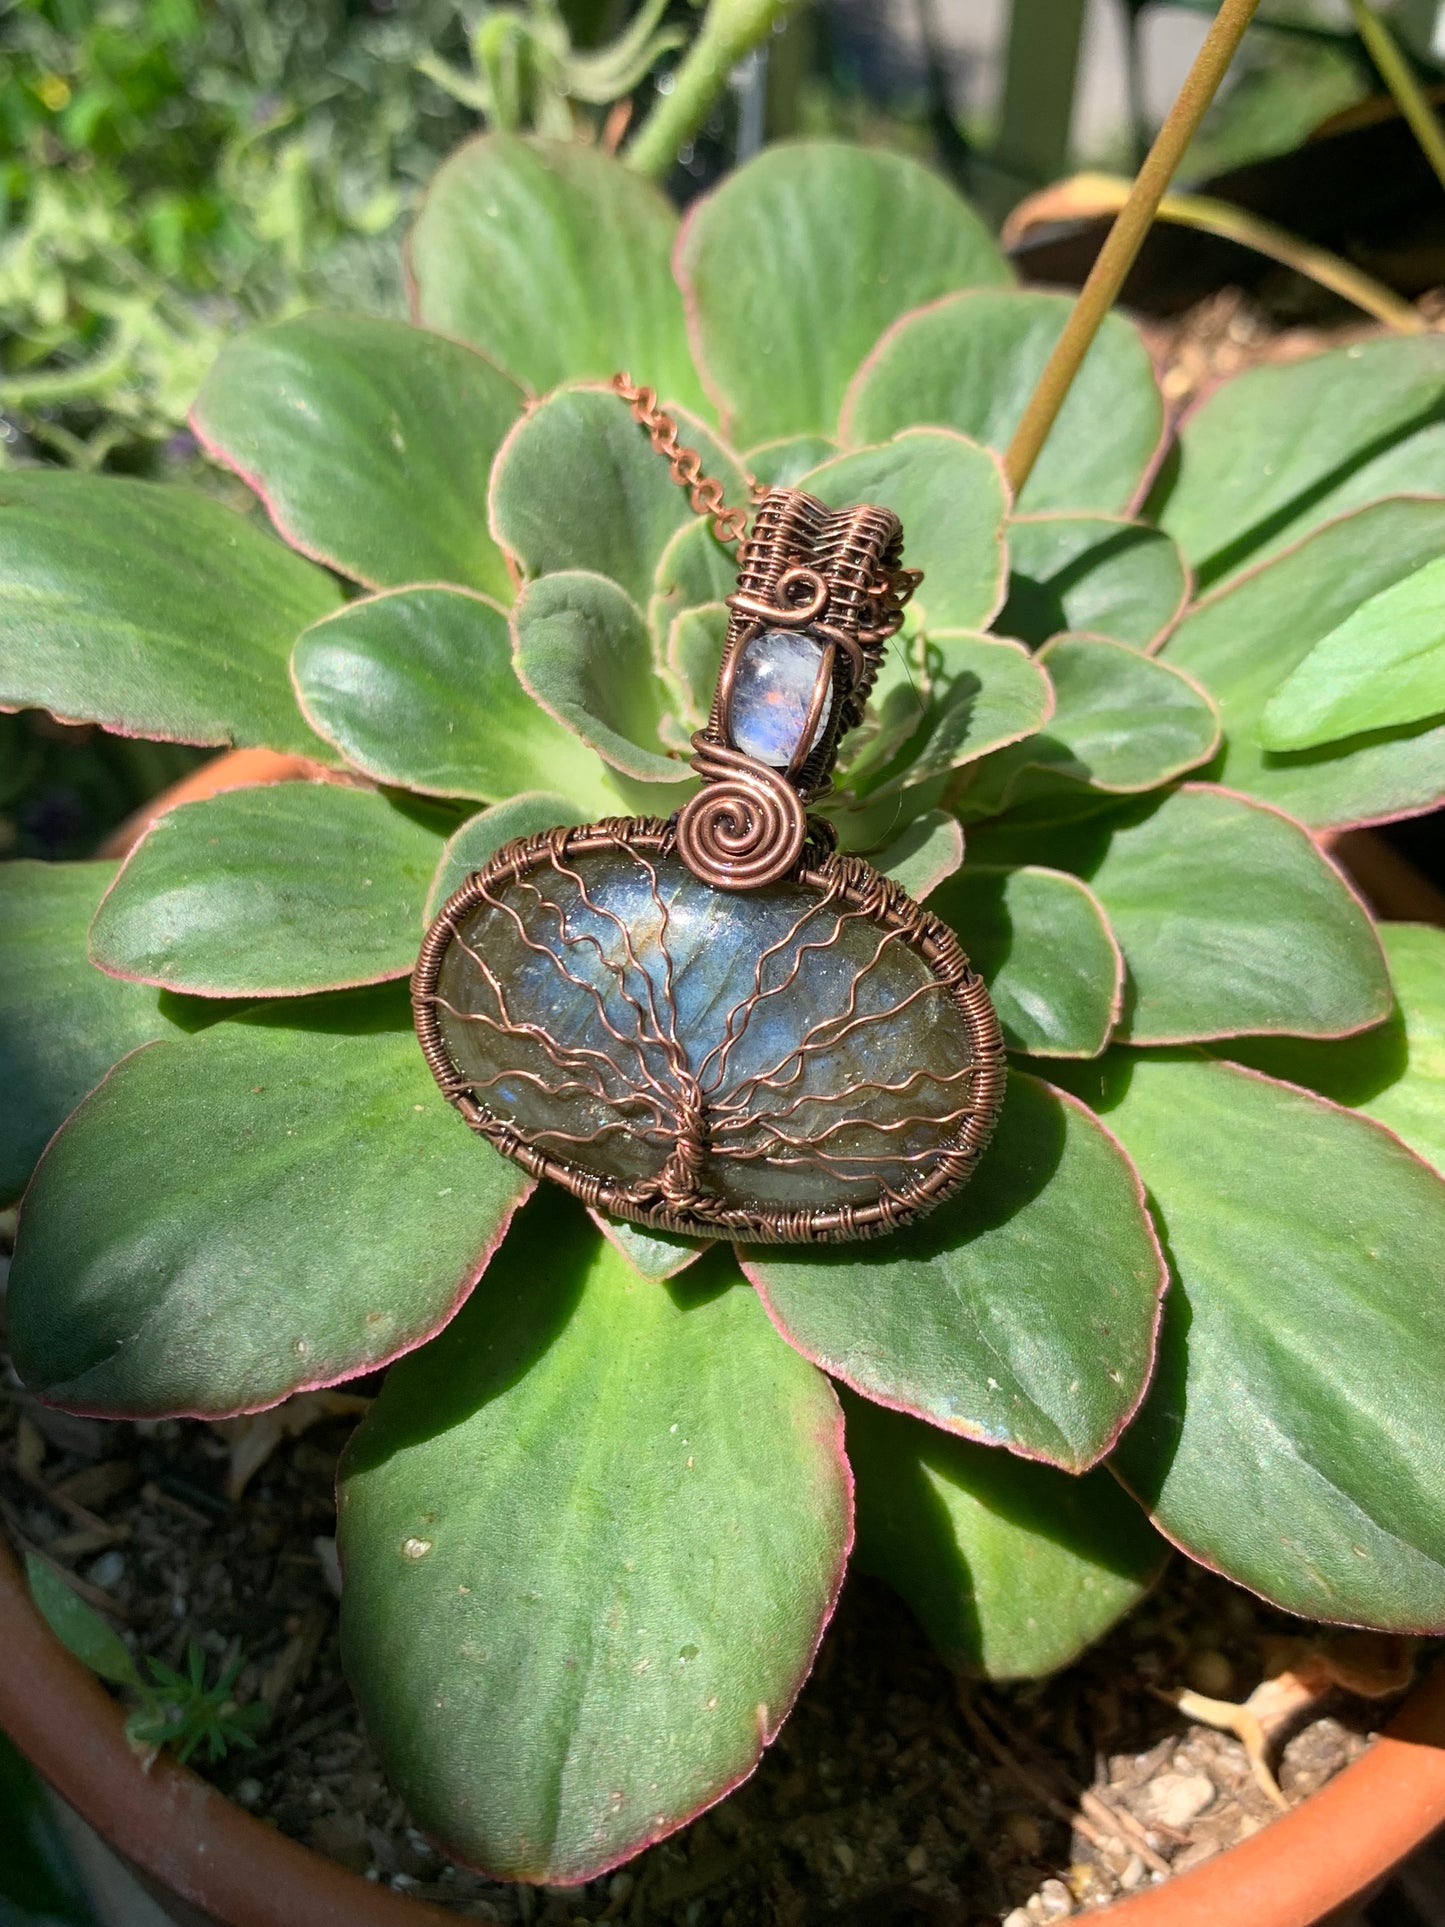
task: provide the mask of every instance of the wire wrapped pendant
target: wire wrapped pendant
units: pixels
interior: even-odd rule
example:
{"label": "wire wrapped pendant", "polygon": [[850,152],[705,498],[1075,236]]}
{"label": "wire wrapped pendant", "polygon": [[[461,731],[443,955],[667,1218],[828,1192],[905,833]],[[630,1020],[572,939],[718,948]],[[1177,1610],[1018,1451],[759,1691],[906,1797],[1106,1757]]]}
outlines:
{"label": "wire wrapped pendant", "polygon": [[471,1126],[527,1170],[626,1220],[671,1231],[763,1243],[843,1240],[884,1234],[930,1210],[965,1181],[989,1139],[1004,1094],[1004,1052],[993,1004],[950,929],[862,859],[838,854],[830,827],[805,807],[826,790],[841,736],[860,721],[886,645],[918,578],[902,567],[902,526],[892,511],[867,505],[836,511],[796,488],[764,493],[742,555],[711,716],[692,741],[701,787],[673,819],[623,818],[542,833],[504,846],[451,896],[426,937],[412,981],[417,1034],[437,1081]]}

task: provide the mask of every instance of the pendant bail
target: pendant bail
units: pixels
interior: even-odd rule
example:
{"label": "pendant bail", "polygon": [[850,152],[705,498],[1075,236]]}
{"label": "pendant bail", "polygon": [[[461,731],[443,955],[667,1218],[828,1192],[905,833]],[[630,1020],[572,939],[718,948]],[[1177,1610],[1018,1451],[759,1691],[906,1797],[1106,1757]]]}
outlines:
{"label": "pendant bail", "polygon": [[799,488],[775,488],[764,493],[740,557],[737,587],[727,599],[730,615],[726,643],[708,723],[693,738],[693,766],[705,785],[683,808],[677,823],[677,851],[696,876],[717,888],[754,890],[785,876],[799,861],[808,832],[805,804],[827,790],[841,737],[860,722],[888,640],[902,624],[904,607],[922,577],[902,566],[903,526],[893,510],[866,504],[835,511]]}

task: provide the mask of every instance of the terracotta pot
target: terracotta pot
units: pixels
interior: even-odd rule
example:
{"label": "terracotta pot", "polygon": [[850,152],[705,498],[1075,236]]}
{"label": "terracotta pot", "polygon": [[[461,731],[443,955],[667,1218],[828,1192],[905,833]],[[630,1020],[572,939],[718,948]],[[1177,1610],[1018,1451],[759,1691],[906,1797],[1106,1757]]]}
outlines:
{"label": "terracotta pot", "polygon": [[[145,1770],[124,1737],[124,1709],[52,1635],[32,1604],[22,1575],[0,1542],[0,1724],[43,1777],[141,1877],[180,1927],[456,1927],[458,1915],[369,1883],[256,1819],[165,1754]],[[1090,1916],[1121,1927],[1320,1927],[1336,1913],[1362,1901],[1445,1820],[1445,1671],[1443,1665],[1410,1699],[1375,1746],[1314,1796],[1259,1833],[1191,1872]],[[138,813],[111,840],[113,854],[123,854],[155,817],[179,802],[250,784],[300,779],[337,780],[320,765],[266,751],[236,751],[217,757]],[[1436,906],[1416,890],[1388,913],[1431,918]]]}
{"label": "terracotta pot", "polygon": [[235,789],[291,781],[315,781],[354,784],[362,779],[307,758],[259,748],[227,751],[198,766],[188,776],[152,798],[121,823],[104,841],[96,855],[109,858],[124,857],[154,821],[175,806]]}
{"label": "terracotta pot", "polygon": [[[188,1927],[427,1927],[457,1927],[458,1916],[369,1883],[265,1825],[165,1755],[145,1771],[124,1738],[124,1711],[92,1675],[59,1644],[36,1612],[15,1561],[0,1547],[0,1724],[53,1788],[146,1880],[172,1918]],[[1090,1916],[1123,1927],[1314,1927],[1334,1911],[1364,1897],[1445,1819],[1445,1668],[1415,1693],[1377,1745],[1311,1799],[1253,1837],[1186,1875]]]}
{"label": "terracotta pot", "polygon": [[4,1545],[0,1547],[0,1725],[51,1786],[139,1875],[173,1919],[189,1927],[202,1922],[231,1927],[457,1927],[457,1915],[404,1898],[364,1880],[254,1818],[164,1753],[146,1771],[124,1736],[124,1711],[96,1679],[57,1641],[35,1610],[22,1574]]}

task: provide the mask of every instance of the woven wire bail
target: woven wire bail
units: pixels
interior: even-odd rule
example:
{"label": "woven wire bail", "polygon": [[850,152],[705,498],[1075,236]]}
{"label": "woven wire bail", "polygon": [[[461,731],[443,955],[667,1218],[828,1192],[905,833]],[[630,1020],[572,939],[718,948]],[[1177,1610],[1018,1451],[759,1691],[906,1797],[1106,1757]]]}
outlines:
{"label": "woven wire bail", "polygon": [[[718,888],[757,889],[786,876],[797,865],[807,833],[806,803],[826,791],[842,735],[861,721],[888,637],[896,631],[916,578],[901,571],[902,525],[893,511],[870,504],[834,511],[804,490],[778,487],[764,494],[740,560],[723,657],[708,723],[694,737],[692,766],[705,783],[678,818],[678,852],[696,876]],[[746,659],[791,632],[817,648],[816,678],[810,702],[785,766],[780,770],[743,751],[734,728],[733,694]]]}
{"label": "woven wire bail", "polygon": [[[680,441],[676,419],[661,407],[656,392],[620,371],[610,381],[699,513],[710,518],[719,541],[740,544],[737,585],[727,600],[730,612],[727,639],[708,723],[694,735],[692,765],[705,784],[677,818],[677,850],[695,875],[717,888],[757,889],[788,874],[799,862],[808,833],[805,803],[827,791],[841,736],[861,722],[889,638],[896,632],[922,573],[902,567],[903,529],[895,512],[868,504],[835,511],[799,488],[766,488],[748,477],[757,511],[750,536],[745,507],[727,505],[722,484],[704,474],[698,452]],[[748,645],[769,629],[808,635],[820,648],[812,701],[790,759],[782,771],[744,752],[732,738],[730,696]]]}

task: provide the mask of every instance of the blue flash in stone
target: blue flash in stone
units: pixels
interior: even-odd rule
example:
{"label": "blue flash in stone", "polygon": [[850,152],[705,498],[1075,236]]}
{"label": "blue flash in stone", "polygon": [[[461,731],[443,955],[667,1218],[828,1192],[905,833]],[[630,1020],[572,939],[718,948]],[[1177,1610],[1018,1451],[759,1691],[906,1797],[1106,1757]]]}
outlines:
{"label": "blue flash in stone", "polygon": [[[807,632],[772,628],[764,630],[744,644],[733,677],[728,710],[728,729],[734,748],[766,765],[784,770],[792,764],[805,730],[823,656],[821,644]],[[827,727],[834,696],[829,688],[805,754],[815,747]]]}

